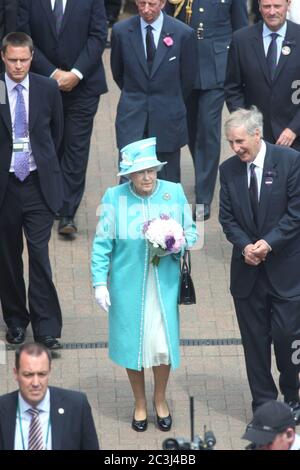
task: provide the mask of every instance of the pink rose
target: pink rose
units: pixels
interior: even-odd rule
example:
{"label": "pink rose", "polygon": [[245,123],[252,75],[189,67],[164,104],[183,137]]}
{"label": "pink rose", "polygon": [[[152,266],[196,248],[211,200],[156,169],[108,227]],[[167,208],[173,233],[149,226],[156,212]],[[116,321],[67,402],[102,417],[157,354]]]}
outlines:
{"label": "pink rose", "polygon": [[167,47],[168,47],[172,46],[174,42],[173,43],[173,39],[169,36],[165,36],[167,37],[164,37],[163,41]]}

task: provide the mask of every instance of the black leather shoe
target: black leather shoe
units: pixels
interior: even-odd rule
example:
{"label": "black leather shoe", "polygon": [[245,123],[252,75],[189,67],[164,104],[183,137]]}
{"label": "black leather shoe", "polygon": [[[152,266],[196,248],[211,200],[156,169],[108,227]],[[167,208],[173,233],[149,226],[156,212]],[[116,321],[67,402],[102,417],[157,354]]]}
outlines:
{"label": "black leather shoe", "polygon": [[210,205],[208,204],[196,204],[193,214],[193,220],[195,221],[199,221],[208,220],[210,217]]}
{"label": "black leather shoe", "polygon": [[58,227],[58,233],[64,235],[66,235],[73,234],[77,232],[77,228],[72,217],[61,217]]}
{"label": "black leather shoe", "polygon": [[61,347],[61,345],[57,339],[52,336],[48,335],[44,336],[37,336],[35,337],[35,341],[44,345],[49,349],[52,350],[60,349]]}
{"label": "black leather shoe", "polygon": [[11,327],[13,328],[8,328],[6,335],[6,341],[11,344],[19,344],[24,342],[26,333],[26,329],[22,327]]}
{"label": "black leather shoe", "polygon": [[166,432],[170,430],[172,425],[172,418],[170,413],[167,417],[159,417],[157,413],[156,414],[157,426],[161,431]]}
{"label": "black leather shoe", "polygon": [[132,425],[132,429],[138,432],[142,432],[146,431],[148,426],[148,422],[147,418],[143,420],[136,420],[135,417],[135,413],[133,414]]}

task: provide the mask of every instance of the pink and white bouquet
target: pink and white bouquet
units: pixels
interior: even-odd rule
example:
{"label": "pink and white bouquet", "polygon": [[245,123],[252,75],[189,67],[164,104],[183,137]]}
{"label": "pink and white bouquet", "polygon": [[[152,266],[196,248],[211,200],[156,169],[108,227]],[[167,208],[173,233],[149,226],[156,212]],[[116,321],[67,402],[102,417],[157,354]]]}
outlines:
{"label": "pink and white bouquet", "polygon": [[177,221],[162,213],[159,218],[153,219],[146,222],[143,227],[143,232],[150,245],[150,256],[152,256],[152,263],[157,266],[159,263],[161,257],[173,253],[179,253],[186,242],[183,229],[183,228]]}

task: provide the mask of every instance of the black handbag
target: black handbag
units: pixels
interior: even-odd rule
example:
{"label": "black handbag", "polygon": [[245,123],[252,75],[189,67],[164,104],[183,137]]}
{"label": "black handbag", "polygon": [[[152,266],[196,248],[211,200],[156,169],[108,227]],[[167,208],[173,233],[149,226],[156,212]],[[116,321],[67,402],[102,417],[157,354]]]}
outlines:
{"label": "black handbag", "polygon": [[190,251],[186,250],[183,257],[182,261],[180,281],[179,290],[179,296],[178,303],[180,304],[187,305],[196,304],[196,298],[194,286],[191,276],[191,264]]}

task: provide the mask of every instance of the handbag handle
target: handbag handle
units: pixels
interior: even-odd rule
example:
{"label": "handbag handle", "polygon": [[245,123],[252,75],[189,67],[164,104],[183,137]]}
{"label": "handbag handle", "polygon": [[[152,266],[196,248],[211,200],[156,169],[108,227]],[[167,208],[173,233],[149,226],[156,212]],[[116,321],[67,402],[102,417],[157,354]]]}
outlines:
{"label": "handbag handle", "polygon": [[183,258],[182,269],[182,271],[187,271],[190,275],[191,271],[191,261],[190,250],[185,250]]}

